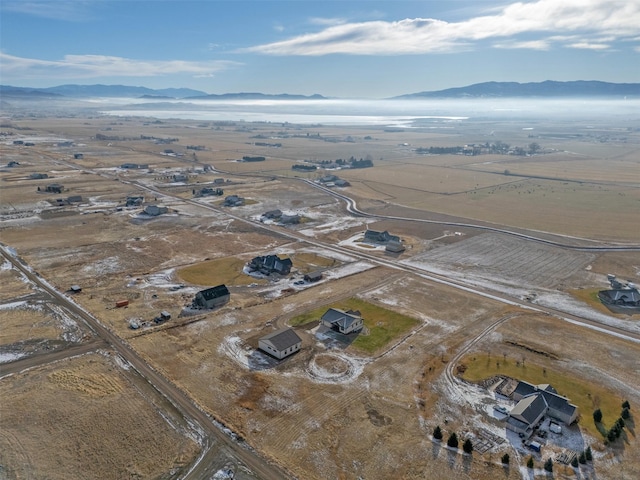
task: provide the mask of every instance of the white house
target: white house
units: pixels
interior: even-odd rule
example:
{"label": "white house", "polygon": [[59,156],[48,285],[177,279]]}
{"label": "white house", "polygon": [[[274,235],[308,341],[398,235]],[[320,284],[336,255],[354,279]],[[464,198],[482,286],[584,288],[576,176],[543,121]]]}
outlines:
{"label": "white house", "polygon": [[300,350],[302,342],[302,340],[292,328],[284,328],[264,336],[259,339],[258,345],[261,350],[279,359],[282,359]]}

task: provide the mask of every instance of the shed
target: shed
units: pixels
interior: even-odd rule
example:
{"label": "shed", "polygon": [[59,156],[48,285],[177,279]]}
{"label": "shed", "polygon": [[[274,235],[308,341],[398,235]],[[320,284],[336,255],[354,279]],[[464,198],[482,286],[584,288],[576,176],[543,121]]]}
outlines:
{"label": "shed", "polygon": [[82,291],[82,289],[79,285],[75,284],[70,287],[70,291],[73,293],[78,293]]}
{"label": "shed", "polygon": [[391,253],[400,253],[404,251],[405,251],[405,247],[400,241],[390,240],[387,244],[385,248],[385,251]]}
{"label": "shed", "polygon": [[168,208],[164,206],[149,205],[144,208],[144,213],[150,216],[158,216],[160,215],[168,212]]}
{"label": "shed", "polygon": [[129,300],[118,300],[117,302],[116,300],[115,306],[116,308],[120,308],[125,307],[129,305]]}
{"label": "shed", "polygon": [[316,282],[322,279],[323,275],[322,271],[316,271],[304,275],[304,280],[308,282]]}
{"label": "shed", "polygon": [[268,354],[277,358],[282,359],[300,350],[302,342],[302,340],[292,328],[284,328],[261,337],[258,344],[260,349]]}

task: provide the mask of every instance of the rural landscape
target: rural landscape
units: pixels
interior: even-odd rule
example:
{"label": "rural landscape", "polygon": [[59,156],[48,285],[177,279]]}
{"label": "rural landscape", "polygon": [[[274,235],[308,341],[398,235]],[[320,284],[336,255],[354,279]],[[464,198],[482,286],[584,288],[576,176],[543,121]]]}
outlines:
{"label": "rural landscape", "polygon": [[0,478],[227,479],[640,479],[638,427],[640,396],[640,118],[635,114],[548,115],[504,114],[438,115],[388,124],[188,119],[174,107],[147,105],[148,113],[131,114],[131,106],[101,106],[31,98],[4,96],[0,124],[0,282]]}

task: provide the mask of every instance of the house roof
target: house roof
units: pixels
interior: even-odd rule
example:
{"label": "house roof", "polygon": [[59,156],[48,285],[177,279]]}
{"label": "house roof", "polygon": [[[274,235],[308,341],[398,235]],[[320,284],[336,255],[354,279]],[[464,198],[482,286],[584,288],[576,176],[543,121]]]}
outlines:
{"label": "house roof", "polygon": [[540,394],[532,394],[520,400],[512,410],[509,415],[514,418],[520,421],[531,425],[547,410],[548,406],[544,396]]}
{"label": "house roof", "polygon": [[206,289],[197,293],[201,294],[205,301],[206,301],[221,297],[225,295],[229,295],[230,293],[226,285],[222,284],[217,286]]}
{"label": "house roof", "polygon": [[357,311],[345,311],[338,309],[334,308],[330,308],[321,318],[321,320],[331,323],[331,324],[340,326],[343,329],[347,329],[354,322],[361,319],[361,314]]}
{"label": "house roof", "polygon": [[271,344],[276,350],[281,351],[285,350],[301,342],[302,340],[296,333],[293,329],[289,328],[284,328],[277,331],[271,333],[260,338],[260,340]]}
{"label": "house roof", "polygon": [[519,381],[516,387],[512,393],[512,395],[515,395],[523,397],[531,394],[537,391],[536,386],[527,382]]}

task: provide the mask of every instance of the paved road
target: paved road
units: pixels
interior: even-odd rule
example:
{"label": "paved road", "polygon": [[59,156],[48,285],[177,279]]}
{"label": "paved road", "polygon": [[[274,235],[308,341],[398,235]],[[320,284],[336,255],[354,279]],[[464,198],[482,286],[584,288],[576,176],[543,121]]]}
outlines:
{"label": "paved road", "polygon": [[[209,471],[210,463],[219,456],[219,448],[228,451],[230,456],[255,473],[257,477],[266,480],[281,480],[291,477],[277,466],[270,463],[222,431],[219,425],[197,406],[193,402],[183,391],[155,370],[123,340],[104,326],[101,322],[61,293],[56,290],[14,256],[0,247],[0,252],[13,266],[27,277],[34,285],[46,292],[58,303],[89,325],[100,339],[120,355],[157,391],[175,406],[186,419],[190,419],[205,433],[204,444],[204,454],[186,475],[184,479],[195,479],[210,478],[214,472]],[[80,351],[84,347],[78,347]]]}

